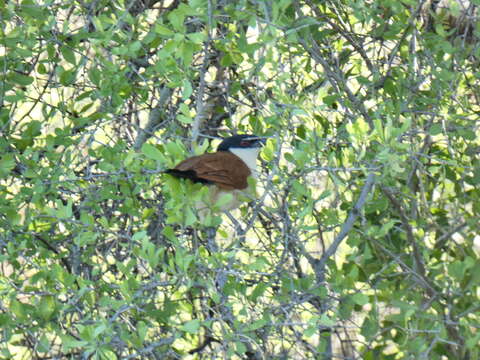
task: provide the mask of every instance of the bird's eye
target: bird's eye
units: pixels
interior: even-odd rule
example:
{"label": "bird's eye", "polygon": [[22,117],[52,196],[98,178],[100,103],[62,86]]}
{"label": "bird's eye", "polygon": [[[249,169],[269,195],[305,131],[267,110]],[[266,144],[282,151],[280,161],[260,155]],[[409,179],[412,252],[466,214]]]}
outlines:
{"label": "bird's eye", "polygon": [[244,140],[240,142],[240,146],[245,147],[246,147],[250,146],[250,141],[249,141]]}

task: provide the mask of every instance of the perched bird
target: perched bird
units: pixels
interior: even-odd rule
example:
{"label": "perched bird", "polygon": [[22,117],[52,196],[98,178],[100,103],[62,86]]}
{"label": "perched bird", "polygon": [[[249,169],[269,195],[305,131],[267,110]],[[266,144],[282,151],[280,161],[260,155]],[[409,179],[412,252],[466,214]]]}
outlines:
{"label": "perched bird", "polygon": [[249,197],[248,190],[249,185],[248,180],[248,176],[257,177],[256,162],[260,148],[265,144],[265,138],[260,137],[253,135],[236,135],[224,139],[217,148],[217,152],[205,154],[188,158],[178,164],[175,168],[167,170],[166,173],[179,178],[185,178],[197,183],[207,184],[210,188],[210,204],[198,204],[197,209],[200,213],[201,218],[205,217],[205,210],[209,208],[209,205],[215,204],[224,194],[231,194],[232,198],[220,207],[222,211],[226,211],[234,209],[241,205],[241,195]]}

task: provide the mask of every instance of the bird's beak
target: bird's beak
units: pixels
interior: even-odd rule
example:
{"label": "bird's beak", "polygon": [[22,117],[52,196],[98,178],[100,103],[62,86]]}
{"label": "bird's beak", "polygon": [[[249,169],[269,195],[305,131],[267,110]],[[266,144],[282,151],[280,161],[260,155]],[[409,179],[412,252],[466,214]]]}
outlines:
{"label": "bird's beak", "polygon": [[253,137],[251,138],[247,139],[251,141],[256,141],[252,144],[254,144],[254,147],[259,147],[259,148],[264,146],[265,145],[268,138],[269,137]]}

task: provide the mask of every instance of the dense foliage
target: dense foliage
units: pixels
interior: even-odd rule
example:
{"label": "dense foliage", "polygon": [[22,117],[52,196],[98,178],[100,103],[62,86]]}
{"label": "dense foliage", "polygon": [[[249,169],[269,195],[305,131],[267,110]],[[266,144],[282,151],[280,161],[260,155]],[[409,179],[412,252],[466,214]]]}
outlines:
{"label": "dense foliage", "polygon": [[[86,0],[1,0],[0,13],[0,359],[334,359],[480,359],[480,234],[480,140],[480,48],[479,1],[442,1],[444,8],[432,1],[278,0]],[[252,133],[271,137],[261,155],[261,176],[257,182],[258,200],[232,212],[199,222],[193,206],[208,188],[171,178],[161,172],[191,154],[212,151],[219,142],[214,138],[235,133]]]}

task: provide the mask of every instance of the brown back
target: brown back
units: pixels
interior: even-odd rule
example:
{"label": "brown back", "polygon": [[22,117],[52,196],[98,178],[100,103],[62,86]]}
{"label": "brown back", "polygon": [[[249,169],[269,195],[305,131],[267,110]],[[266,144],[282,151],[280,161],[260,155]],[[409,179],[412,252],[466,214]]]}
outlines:
{"label": "brown back", "polygon": [[176,173],[181,172],[185,172],[191,174],[190,178],[194,181],[209,182],[213,182],[219,187],[226,190],[243,189],[247,188],[248,184],[247,179],[251,174],[250,170],[244,162],[237,156],[232,153],[225,151],[220,151],[215,153],[209,153],[189,158],[178,164],[174,169]]}

